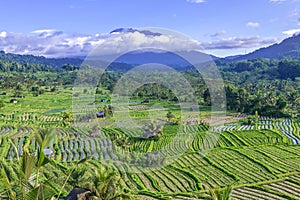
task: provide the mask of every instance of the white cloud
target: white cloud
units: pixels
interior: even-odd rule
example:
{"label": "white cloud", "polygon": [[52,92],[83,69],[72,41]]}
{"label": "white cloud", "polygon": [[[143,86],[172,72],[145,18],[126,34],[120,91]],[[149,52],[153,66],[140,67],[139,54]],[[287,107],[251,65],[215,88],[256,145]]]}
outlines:
{"label": "white cloud", "polygon": [[62,31],[58,31],[54,29],[42,29],[38,30],[35,30],[30,33],[34,34],[34,35],[42,38],[53,37],[58,36],[62,34]]}
{"label": "white cloud", "polygon": [[174,36],[158,34],[154,34],[150,32],[141,32],[133,30],[129,32],[121,32],[118,34],[100,34],[92,35],[74,34],[72,35],[64,33],[60,31],[49,29],[44,30],[37,30],[33,31],[29,34],[0,32],[0,44],[1,50],[11,53],[40,55],[48,57],[65,57],[84,56],[88,55],[91,51],[97,47],[101,50],[100,54],[107,55],[120,53],[135,49],[147,48],[166,49],[177,51],[196,49],[200,48],[199,42],[184,38],[178,38]]}
{"label": "white cloud", "polygon": [[256,22],[248,22],[246,25],[247,27],[252,28],[256,28],[260,26],[260,23]]}
{"label": "white cloud", "polygon": [[7,34],[5,31],[3,31],[0,33],[0,37],[1,37],[5,38]]}
{"label": "white cloud", "polygon": [[206,43],[202,43],[202,46],[206,49],[235,49],[244,48],[242,49],[249,48],[258,48],[263,46],[267,46],[275,43],[280,41],[280,39],[276,38],[260,38],[260,36],[252,36],[250,37],[236,37],[224,38],[220,40]]}
{"label": "white cloud", "polygon": [[220,30],[215,33],[210,36],[212,37],[216,37],[224,35],[228,34],[226,33],[228,32],[224,30]]}
{"label": "white cloud", "polygon": [[179,51],[195,49],[199,49],[200,45],[198,41],[183,39],[168,35],[160,35],[154,36],[150,35],[146,35],[140,32],[130,32],[128,33],[118,34],[114,34],[113,37],[106,38],[100,45],[101,53],[106,55],[112,54],[126,52],[133,49],[151,48],[160,49],[166,49],[174,51]]}
{"label": "white cloud", "polygon": [[300,33],[300,29],[290,29],[292,30],[283,31],[282,33],[289,36],[293,36],[295,34],[299,34]]}
{"label": "white cloud", "polygon": [[37,34],[46,33],[51,33],[57,30],[53,29],[38,29],[40,30],[35,30],[30,33],[34,33]]}
{"label": "white cloud", "polygon": [[204,0],[186,0],[187,2],[192,3],[202,3],[206,1]]}

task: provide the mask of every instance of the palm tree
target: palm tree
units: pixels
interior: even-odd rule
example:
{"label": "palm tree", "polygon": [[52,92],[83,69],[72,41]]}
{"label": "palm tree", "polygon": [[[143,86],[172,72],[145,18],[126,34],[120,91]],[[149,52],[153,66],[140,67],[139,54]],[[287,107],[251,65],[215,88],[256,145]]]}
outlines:
{"label": "palm tree", "polygon": [[203,188],[208,191],[210,195],[212,200],[231,200],[231,193],[233,188],[233,184],[231,184],[227,186],[223,189],[217,188],[212,188],[207,184],[202,184]]}
{"label": "palm tree", "polygon": [[121,193],[119,191],[118,185],[120,178],[110,167],[93,163],[95,169],[94,170],[90,175],[88,180],[89,180],[86,184],[88,189],[91,193],[90,194],[90,198],[88,199],[97,200],[114,200],[122,198],[123,199],[129,199],[129,196]]}
{"label": "palm tree", "polygon": [[117,145],[123,147],[121,148],[126,149],[130,147],[131,145],[129,137],[121,137],[123,138],[118,138],[116,141],[116,143]]}
{"label": "palm tree", "polygon": [[16,199],[16,193],[13,189],[12,178],[13,180],[13,174],[11,173],[13,170],[10,164],[7,163],[5,159],[2,158],[0,165],[0,199]]}
{"label": "palm tree", "polygon": [[75,187],[81,185],[79,184],[83,182],[84,180],[85,182],[85,176],[84,176],[87,171],[87,167],[85,166],[78,166],[78,168],[77,166],[71,174],[70,179],[69,181],[68,179],[68,182],[70,185]]}
{"label": "palm tree", "polygon": [[[73,164],[72,168],[68,169],[68,175],[65,180],[59,191],[57,196],[57,200],[59,199],[68,182],[70,183],[70,182],[74,184],[78,184],[80,183],[78,182],[83,180],[81,176],[83,176],[85,172],[85,170],[78,170],[79,166],[84,163],[90,158],[88,157],[85,158],[79,161],[74,165]],[[71,179],[73,178],[77,180],[72,180],[70,181],[70,177]],[[63,170],[65,170],[64,168]]]}

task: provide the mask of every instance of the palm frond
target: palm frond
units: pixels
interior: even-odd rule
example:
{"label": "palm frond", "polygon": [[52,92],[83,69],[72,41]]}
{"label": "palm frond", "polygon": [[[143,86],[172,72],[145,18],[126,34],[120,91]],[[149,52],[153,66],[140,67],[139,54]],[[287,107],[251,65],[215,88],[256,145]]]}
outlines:
{"label": "palm frond", "polygon": [[29,152],[25,151],[24,150],[23,155],[21,159],[22,160],[21,163],[21,167],[20,165],[21,170],[23,173],[25,180],[28,181],[32,174],[33,170],[35,167],[36,162],[36,158],[28,153]]}

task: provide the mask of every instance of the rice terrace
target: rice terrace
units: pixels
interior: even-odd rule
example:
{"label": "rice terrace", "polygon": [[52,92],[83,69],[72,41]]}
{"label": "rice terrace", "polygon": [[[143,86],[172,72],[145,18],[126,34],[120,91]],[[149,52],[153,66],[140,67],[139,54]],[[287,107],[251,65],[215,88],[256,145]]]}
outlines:
{"label": "rice terrace", "polygon": [[300,200],[300,0],[246,0],[242,2],[235,0],[130,0],[118,1],[114,0],[40,1],[35,0],[25,1],[1,1],[0,58],[0,200],[195,200]]}

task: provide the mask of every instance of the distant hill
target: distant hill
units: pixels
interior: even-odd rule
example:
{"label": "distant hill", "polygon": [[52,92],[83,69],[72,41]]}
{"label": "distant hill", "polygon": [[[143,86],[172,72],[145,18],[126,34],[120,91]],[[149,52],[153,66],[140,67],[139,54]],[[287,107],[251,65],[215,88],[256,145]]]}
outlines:
{"label": "distant hill", "polygon": [[0,51],[0,60],[9,61],[13,61],[18,62],[22,64],[38,64],[50,66],[59,68],[66,64],[70,64],[78,66],[81,65],[81,64],[83,60],[82,59],[74,58],[48,58],[41,56],[27,55],[23,55],[8,53],[3,52],[5,51]]}
{"label": "distant hill", "polygon": [[196,60],[201,63],[202,62],[208,62],[212,60],[218,60],[219,58],[214,56],[201,53],[195,51],[191,51],[187,52],[188,51],[178,52],[171,52],[161,51],[163,52],[148,51],[142,52],[144,51],[133,51],[135,52],[130,52],[121,56],[115,60],[115,62],[120,63],[125,63],[131,65],[140,65],[152,63],[162,64],[164,65],[171,66],[176,69],[182,70],[188,68],[192,65],[184,58],[191,58],[194,60]]}
{"label": "distant hill", "polygon": [[271,45],[271,46],[259,49],[251,53],[232,58],[233,57],[228,58],[230,57],[225,58],[225,60],[230,61],[245,60],[249,60],[261,58],[275,59],[278,60],[283,59],[287,59],[300,60],[300,34],[287,38],[280,43]]}

